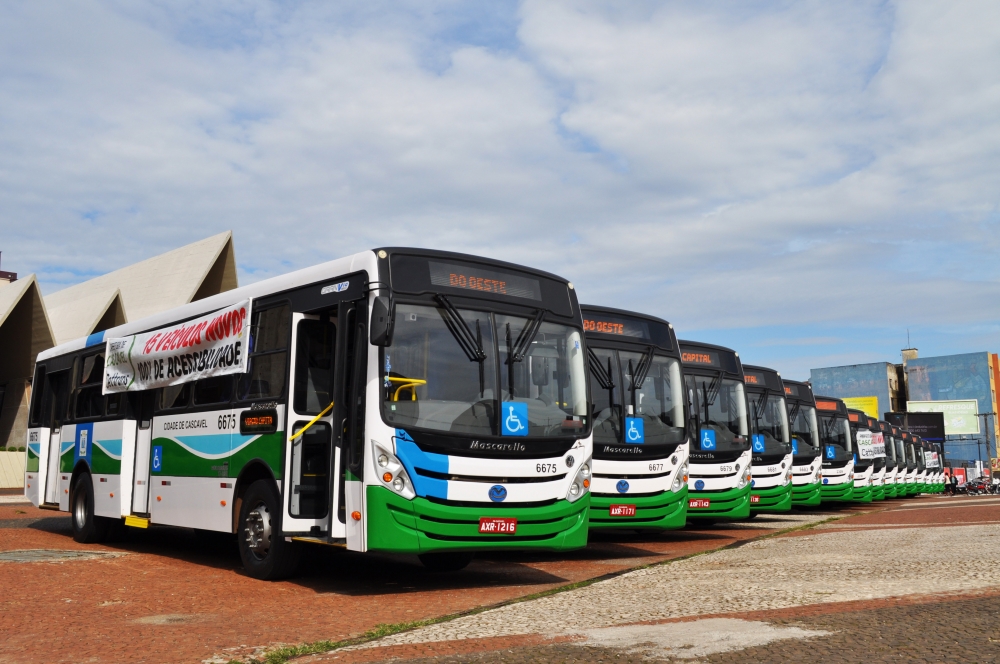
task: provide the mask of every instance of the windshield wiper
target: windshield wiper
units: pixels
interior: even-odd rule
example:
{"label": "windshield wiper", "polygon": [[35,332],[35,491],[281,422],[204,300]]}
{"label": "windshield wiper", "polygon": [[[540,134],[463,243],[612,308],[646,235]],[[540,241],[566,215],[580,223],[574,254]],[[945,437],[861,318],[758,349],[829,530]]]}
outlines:
{"label": "windshield wiper", "polygon": [[611,357],[608,358],[608,365],[607,369],[601,364],[601,360],[596,355],[593,350],[588,348],[589,364],[592,374],[602,389],[607,390],[614,390],[615,384],[611,374]]}
{"label": "windshield wiper", "polygon": [[470,361],[477,362],[479,366],[480,395],[483,396],[485,388],[484,379],[484,363],[487,357],[482,344],[482,338],[479,320],[476,320],[476,330],[474,336],[469,326],[459,312],[443,294],[437,294],[434,299],[440,304],[443,311],[446,325],[458,344]]}
{"label": "windshield wiper", "polygon": [[544,314],[543,310],[538,310],[533,318],[522,329],[516,340],[512,343],[510,323],[506,323],[506,338],[508,354],[505,362],[508,366],[508,384],[509,394],[512,399],[515,395],[514,384],[514,363],[522,361],[528,348],[539,332]]}
{"label": "windshield wiper", "polygon": [[632,364],[632,360],[629,360],[630,385],[631,401],[633,415],[636,411],[636,393],[642,386],[648,374],[652,364],[653,356],[653,349],[650,345],[640,359],[637,367],[633,371]]}

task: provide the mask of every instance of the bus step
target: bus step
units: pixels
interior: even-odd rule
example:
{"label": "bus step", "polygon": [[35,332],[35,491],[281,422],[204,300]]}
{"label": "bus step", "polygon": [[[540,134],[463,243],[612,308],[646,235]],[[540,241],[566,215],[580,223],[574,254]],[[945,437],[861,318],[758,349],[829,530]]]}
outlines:
{"label": "bus step", "polygon": [[60,510],[59,504],[47,503],[43,503],[38,506],[39,509],[47,510],[58,511]]}
{"label": "bus step", "polygon": [[146,518],[130,515],[125,517],[125,525],[130,527],[143,528],[143,529],[148,528],[150,520]]}

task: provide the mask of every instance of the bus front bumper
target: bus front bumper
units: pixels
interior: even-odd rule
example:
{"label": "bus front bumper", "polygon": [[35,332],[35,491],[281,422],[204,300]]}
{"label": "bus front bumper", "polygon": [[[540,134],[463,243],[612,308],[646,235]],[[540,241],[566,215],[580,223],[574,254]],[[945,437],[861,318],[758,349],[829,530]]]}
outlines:
{"label": "bus front bumper", "polygon": [[886,495],[886,488],[883,484],[873,488],[872,495],[872,499],[876,501],[880,501],[885,499]]}
{"label": "bus front bumper", "polygon": [[853,500],[854,482],[853,480],[838,484],[825,484],[821,485],[821,496],[822,502],[849,502]]}
{"label": "bus front bumper", "polygon": [[[682,528],[686,524],[687,512],[688,489],[686,485],[678,492],[667,491],[651,496],[640,496],[630,497],[626,494],[612,496],[591,494],[589,524],[590,529],[661,529],[665,530]],[[611,506],[635,506],[635,516],[611,516]]]}
{"label": "bus front bumper", "polygon": [[792,497],[792,505],[815,506],[821,504],[821,481],[812,483],[793,486],[791,495]]}
{"label": "bus front bumper", "polygon": [[852,502],[867,503],[871,503],[874,496],[874,490],[872,485],[861,487],[854,487],[851,499]]}
{"label": "bus front bumper", "polygon": [[792,483],[787,485],[767,488],[752,488],[750,508],[751,512],[763,513],[782,512],[786,512],[791,510],[792,502]]}
{"label": "bus front bumper", "polygon": [[[689,523],[700,519],[723,520],[747,518],[750,514],[750,493],[751,489],[749,483],[744,488],[740,489],[735,488],[726,490],[714,491],[699,491],[689,492],[687,497],[689,502],[687,517]],[[691,506],[696,501],[705,501],[709,501],[708,507]]]}
{"label": "bus front bumper", "polygon": [[[408,501],[382,486],[367,486],[367,550],[403,553],[418,553],[472,550],[531,549],[562,551],[583,548],[587,542],[590,493],[572,503],[564,499],[542,507],[497,506],[489,503],[479,507],[452,506],[435,503],[420,497]],[[512,517],[517,519],[515,534],[480,534],[479,529],[480,517]]]}

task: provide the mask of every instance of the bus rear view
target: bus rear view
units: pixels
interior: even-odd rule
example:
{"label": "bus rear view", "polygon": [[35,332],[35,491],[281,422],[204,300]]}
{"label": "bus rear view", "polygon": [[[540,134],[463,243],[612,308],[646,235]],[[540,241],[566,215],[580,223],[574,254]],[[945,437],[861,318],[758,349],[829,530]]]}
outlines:
{"label": "bus rear view", "polygon": [[848,502],[853,499],[854,481],[854,458],[852,434],[849,422],[847,405],[840,399],[827,397],[816,397],[823,459],[823,473],[821,495],[823,502]]}
{"label": "bus rear view", "polygon": [[698,439],[692,446],[690,457],[688,519],[741,519],[750,516],[751,448],[747,402],[742,365],[737,354],[728,348],[688,341],[679,341],[687,394],[695,420]]}
{"label": "bus rear view", "polygon": [[663,320],[639,314],[585,305],[582,309],[589,361],[593,420],[596,424],[590,519],[590,528],[671,529],[684,527],[686,521],[687,508],[688,428],[680,355],[672,326]]}
{"label": "bus rear view", "polygon": [[792,502],[792,474],[793,458],[784,386],[780,375],[772,369],[746,365],[744,369],[745,382],[753,425],[752,450],[751,513],[789,512]]}
{"label": "bus rear view", "polygon": [[819,435],[819,429],[813,393],[809,383],[785,380],[783,382],[787,403],[792,442],[793,472],[792,505],[816,506],[821,503],[822,458]]}

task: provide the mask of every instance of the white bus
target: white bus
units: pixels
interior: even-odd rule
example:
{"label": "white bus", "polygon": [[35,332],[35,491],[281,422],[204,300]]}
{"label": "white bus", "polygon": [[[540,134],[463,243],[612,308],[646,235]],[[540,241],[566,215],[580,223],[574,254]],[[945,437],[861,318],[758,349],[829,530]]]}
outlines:
{"label": "white bus", "polygon": [[497,261],[437,251],[386,248],[361,253],[233,290],[44,351],[37,358],[29,425],[26,494],[39,507],[70,512],[77,541],[99,541],[121,522],[137,527],[161,524],[237,534],[243,563],[251,576],[267,579],[292,574],[302,541],[339,545],[351,550],[414,553],[434,569],[461,569],[477,550],[523,548],[567,550],[587,544],[592,446],[586,351],[579,305],[572,284],[554,275]]}

